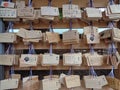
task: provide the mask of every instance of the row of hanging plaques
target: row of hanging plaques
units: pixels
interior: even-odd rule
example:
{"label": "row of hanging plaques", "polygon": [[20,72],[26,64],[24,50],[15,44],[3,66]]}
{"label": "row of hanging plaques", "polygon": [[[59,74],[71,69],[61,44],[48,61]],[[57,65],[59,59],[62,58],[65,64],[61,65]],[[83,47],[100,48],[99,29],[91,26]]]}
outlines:
{"label": "row of hanging plaques", "polygon": [[120,80],[114,77],[101,75],[102,76],[97,76],[87,75],[83,77],[83,80],[80,80],[80,76],[78,75],[68,75],[61,73],[63,74],[57,75],[52,75],[44,76],[42,80],[39,80],[38,76],[36,75],[29,76],[27,77],[23,77],[22,79],[22,83],[20,79],[21,79],[21,75],[19,74],[11,74],[11,78],[5,79],[0,81],[0,90],[12,89],[19,90],[67,90],[71,89],[76,90],[92,90],[90,89],[97,90],[120,90]]}
{"label": "row of hanging plaques", "polygon": [[[45,66],[58,66],[60,61],[60,55],[56,54],[51,54],[51,55],[47,53],[43,54],[39,54],[41,55],[33,54],[21,54],[21,56],[17,55],[8,55],[10,54],[6,55],[0,55],[0,65],[6,65],[11,66],[13,65],[21,67],[36,67],[40,65]],[[94,52],[93,54],[87,53],[83,54],[83,55],[80,53],[69,53],[63,54],[63,65],[66,66],[78,66],[78,67],[82,65],[93,66],[100,66],[105,65],[109,64],[107,65],[113,64],[111,65],[116,65],[118,64],[120,60],[120,56],[118,52],[117,51],[115,56],[109,55],[99,55],[98,53]],[[113,57],[115,58],[110,58],[108,57]]]}
{"label": "row of hanging plaques", "polygon": [[[2,1],[1,6],[2,7],[4,8],[0,8],[0,17],[3,18],[21,18],[29,20],[41,19],[54,20],[54,17],[61,15],[60,14],[58,7],[47,6],[43,6],[39,9],[34,9],[34,7],[30,6],[32,7],[25,6],[25,1],[17,0],[16,3],[10,2]],[[62,7],[63,11],[62,9],[63,18],[77,18],[82,19],[80,18],[85,18],[89,20],[98,20],[102,18],[103,17],[102,13],[99,8],[89,7],[85,8],[84,12],[81,10],[80,9],[78,5],[70,4],[64,4]],[[114,4],[112,5],[108,5],[105,11],[105,15],[106,17],[104,18],[109,17],[109,19],[119,19],[120,17],[120,5],[118,4]]]}
{"label": "row of hanging plaques", "polygon": [[[48,32],[42,33],[41,31],[37,30],[31,30],[31,31],[21,28],[20,27],[19,32],[15,33],[0,33],[0,43],[15,43],[20,42],[16,40],[18,40],[17,36],[22,38],[23,40],[23,42],[27,42],[38,43],[40,41],[42,41],[50,43],[57,43],[61,41],[60,36],[58,33],[52,32]],[[120,42],[120,34],[119,36],[120,30],[117,28],[112,28],[104,31],[100,33],[98,33],[98,28],[93,26],[86,26],[88,27],[84,27],[84,37],[83,37],[85,40],[87,44],[99,44],[101,39],[104,39],[111,38],[113,41]],[[80,42],[79,32],[76,30],[69,30],[65,32],[63,32],[63,36],[62,41],[64,44],[64,45],[71,44],[79,44]],[[90,38],[93,37],[93,39]]]}

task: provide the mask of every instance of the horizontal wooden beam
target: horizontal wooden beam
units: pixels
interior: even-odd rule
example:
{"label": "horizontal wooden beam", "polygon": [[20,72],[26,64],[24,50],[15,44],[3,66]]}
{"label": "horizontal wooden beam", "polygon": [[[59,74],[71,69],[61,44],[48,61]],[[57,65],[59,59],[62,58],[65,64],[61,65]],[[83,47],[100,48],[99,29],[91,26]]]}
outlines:
{"label": "horizontal wooden beam", "polygon": [[[36,8],[40,8],[42,6],[47,6],[48,4],[48,0],[32,0],[33,2],[33,6]],[[105,1],[97,0],[93,0],[94,6],[95,7],[106,7],[108,4],[109,0],[103,0]],[[52,6],[55,6],[61,8],[63,4],[68,4],[69,2],[69,0],[52,0]],[[72,0],[72,3],[75,4],[79,5],[79,7],[87,7],[89,2],[89,0]],[[25,0],[26,4],[27,6],[28,4],[28,0]],[[114,0],[116,2],[119,0]],[[14,3],[16,0],[13,0]]]}
{"label": "horizontal wooden beam", "polygon": [[[42,42],[42,41],[38,43],[33,43],[35,49],[41,49],[39,50],[45,49],[49,49],[50,46],[51,45],[45,42]],[[86,41],[82,40],[81,39],[79,44],[77,44],[73,45],[73,48],[76,49],[89,49],[89,46]],[[63,41],[59,42],[58,44],[53,44],[53,49],[70,49],[70,45],[65,45],[61,42]],[[28,45],[24,45],[24,43],[23,42],[19,42],[15,44],[14,45],[16,50],[19,50],[28,49]],[[94,45],[94,49],[104,49],[108,48],[108,44],[104,43],[104,41],[100,41],[102,42],[99,44]],[[117,45],[116,46],[117,48]]]}
{"label": "horizontal wooden beam", "polygon": [[[39,66],[35,67],[33,67],[32,70],[49,70],[51,68],[48,66],[43,66],[45,67]],[[54,69],[52,70],[69,70],[70,67],[68,66],[57,66],[52,68]],[[104,65],[106,66],[95,66],[94,68],[98,70],[102,69],[107,70],[108,69],[112,69],[112,66],[108,65],[109,66]],[[90,67],[86,66],[80,66],[78,67],[74,67],[71,69],[76,70],[89,70]],[[30,68],[25,68],[15,67],[14,70],[30,70]],[[117,67],[114,68],[117,69]]]}
{"label": "horizontal wooden beam", "polygon": [[[45,29],[49,28],[49,21],[43,20],[39,20],[37,21],[33,21],[33,28],[36,29]],[[69,21],[65,20],[63,21],[53,21],[53,28],[60,29],[69,28]],[[85,21],[78,20],[74,19],[76,20],[73,20],[72,28],[82,28],[89,25],[87,24],[89,23],[83,22]],[[30,27],[30,26],[29,22],[17,22],[14,24],[14,28],[20,29],[18,28],[24,28],[29,29]],[[101,22],[97,21],[94,21],[93,24],[94,26],[104,28],[108,26],[108,21],[99,21]]]}

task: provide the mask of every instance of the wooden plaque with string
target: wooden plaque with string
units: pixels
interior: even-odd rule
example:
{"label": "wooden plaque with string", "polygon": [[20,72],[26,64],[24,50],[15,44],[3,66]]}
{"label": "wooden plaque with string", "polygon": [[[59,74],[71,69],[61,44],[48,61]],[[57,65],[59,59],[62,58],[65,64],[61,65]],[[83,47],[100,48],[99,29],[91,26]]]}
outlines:
{"label": "wooden plaque with string", "polygon": [[118,20],[120,18],[120,14],[118,13],[111,13],[111,11],[110,6],[112,5],[108,5],[106,11],[105,9],[105,14],[109,19],[110,20]]}
{"label": "wooden plaque with string", "polygon": [[16,7],[19,8],[24,8],[25,6],[25,1],[21,0],[16,0]]}
{"label": "wooden plaque with string", "polygon": [[60,82],[58,78],[54,78],[50,79],[51,78],[47,79],[43,79],[42,82],[42,90],[58,90],[62,87],[61,86]]}
{"label": "wooden plaque with string", "polygon": [[107,39],[111,38],[112,32],[112,30],[110,29],[103,31],[99,33],[100,37],[100,39]]}
{"label": "wooden plaque with string", "polygon": [[52,7],[48,6],[42,6],[41,9],[41,15],[44,16],[59,16],[59,12],[58,7],[54,7],[50,6]]}
{"label": "wooden plaque with string", "polygon": [[33,67],[37,66],[38,62],[38,55],[28,54],[22,54],[20,60],[19,58],[20,66],[21,67]]}
{"label": "wooden plaque with string", "polygon": [[23,21],[27,21],[32,20],[33,21],[40,18],[40,14],[39,16],[40,12],[40,10],[39,9],[35,9],[33,15],[34,16],[25,16],[20,18],[23,18]]}
{"label": "wooden plaque with string", "polygon": [[[95,20],[103,18],[102,17],[102,13],[99,9],[91,7],[87,7],[86,9],[87,19],[91,20]],[[93,14],[93,12],[94,12],[94,13]]]}
{"label": "wooden plaque with string", "polygon": [[116,28],[113,28],[112,33],[112,37],[114,41],[119,42],[120,42],[120,29]]}
{"label": "wooden plaque with string", "polygon": [[71,76],[66,76],[65,79],[66,87],[68,88],[72,88],[81,86],[80,76],[78,75],[69,75]]}
{"label": "wooden plaque with string", "polygon": [[13,43],[17,41],[17,36],[13,33],[0,33],[0,43]]}
{"label": "wooden plaque with string", "polygon": [[15,55],[0,55],[0,65],[8,65],[6,66],[18,65],[19,56]]}
{"label": "wooden plaque with string", "polygon": [[70,31],[71,30],[68,31],[63,33],[63,43],[66,44],[78,44],[79,42],[79,34],[77,30],[72,30]]}
{"label": "wooden plaque with string", "polygon": [[11,78],[14,79],[19,79],[20,81],[21,77],[21,74],[11,74]]}
{"label": "wooden plaque with string", "polygon": [[89,66],[99,66],[103,65],[104,62],[103,61],[104,56],[100,55],[96,53],[93,54],[87,53],[85,54],[84,55],[86,59],[88,67]]}
{"label": "wooden plaque with string", "polygon": [[[90,44],[96,44],[100,43],[100,38],[99,34],[93,34],[95,35],[89,34],[86,35],[87,41],[87,43]],[[92,38],[93,38],[93,39],[92,40]]]}
{"label": "wooden plaque with string", "polygon": [[51,54],[53,55],[48,54],[44,54],[43,56],[42,54],[42,63],[41,61],[42,66],[57,66],[59,64],[60,56],[56,54]]}
{"label": "wooden plaque with string", "polygon": [[98,34],[98,27],[92,26],[88,26],[83,28],[84,30],[84,35],[91,34],[91,33],[96,34]]}
{"label": "wooden plaque with string", "polygon": [[30,31],[23,28],[20,28],[19,32],[16,34],[19,36],[26,39],[41,39],[42,37],[42,32],[37,30],[32,30]]}
{"label": "wooden plaque with string", "polygon": [[100,80],[98,78],[94,76],[84,76],[85,87],[87,88],[91,88],[102,89],[102,84]]}
{"label": "wooden plaque with string", "polygon": [[20,17],[29,16],[27,17],[32,16],[34,15],[34,8],[32,7],[26,7],[22,8],[17,8],[18,12],[18,16]]}
{"label": "wooden plaque with string", "polygon": [[109,5],[110,11],[112,14],[120,14],[120,5],[119,4],[115,4],[113,5]]}
{"label": "wooden plaque with string", "polygon": [[1,80],[0,83],[0,90],[13,89],[14,89],[18,88],[19,80],[17,79],[4,79],[6,80]]}
{"label": "wooden plaque with string", "polygon": [[58,33],[50,32],[46,32],[45,38],[47,39],[45,40],[49,42],[47,43],[58,43],[60,41],[60,37]]}
{"label": "wooden plaque with string", "polygon": [[73,54],[68,53],[67,54],[63,54],[63,65],[68,66],[80,66],[82,63],[82,54],[80,53],[71,53]]}
{"label": "wooden plaque with string", "polygon": [[46,20],[54,20],[54,16],[45,16],[41,15],[41,10],[39,10],[38,14],[38,18],[39,18],[46,22]]}
{"label": "wooden plaque with string", "polygon": [[73,5],[69,4],[65,4],[62,6],[63,10],[63,17],[68,18],[81,18],[82,17],[81,12],[81,10],[80,10],[78,5],[72,4]]}
{"label": "wooden plaque with string", "polygon": [[22,81],[23,84],[21,88],[21,90],[39,90],[40,88],[40,82],[38,78],[38,76],[31,76],[23,78],[23,83]]}

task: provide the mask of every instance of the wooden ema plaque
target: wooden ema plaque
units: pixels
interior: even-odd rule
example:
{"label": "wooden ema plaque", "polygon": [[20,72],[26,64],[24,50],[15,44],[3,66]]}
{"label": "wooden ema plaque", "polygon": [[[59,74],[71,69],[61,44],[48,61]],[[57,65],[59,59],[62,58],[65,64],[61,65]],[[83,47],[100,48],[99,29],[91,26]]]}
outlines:
{"label": "wooden ema plaque", "polygon": [[43,56],[42,54],[42,60],[41,64],[44,66],[57,66],[59,64],[60,56],[56,54],[51,54],[53,55],[48,54],[44,54]]}
{"label": "wooden ema plaque", "polygon": [[69,75],[71,76],[66,76],[65,79],[66,87],[68,88],[72,88],[81,86],[80,77],[79,75]]}
{"label": "wooden ema plaque", "polygon": [[67,54],[63,54],[63,65],[68,66],[80,66],[82,63],[82,54],[80,53],[71,53],[73,54],[68,53]]}
{"label": "wooden ema plaque", "polygon": [[0,55],[0,65],[8,65],[6,66],[18,65],[18,62],[19,56],[15,55]]}
{"label": "wooden ema plaque", "polygon": [[33,67],[37,66],[38,60],[38,55],[28,54],[22,54],[20,60],[19,58],[20,66],[21,67]]}

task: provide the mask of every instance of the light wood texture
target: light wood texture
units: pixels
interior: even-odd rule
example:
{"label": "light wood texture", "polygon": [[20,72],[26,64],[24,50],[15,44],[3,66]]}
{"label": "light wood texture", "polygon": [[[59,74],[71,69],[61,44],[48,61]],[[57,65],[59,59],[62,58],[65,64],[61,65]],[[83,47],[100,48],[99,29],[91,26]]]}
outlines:
{"label": "light wood texture", "polygon": [[[84,81],[82,79],[81,82],[82,86],[80,87],[73,88],[73,90],[92,90],[90,89],[86,89],[84,83]],[[106,86],[101,89],[93,89],[96,90],[114,90],[109,88],[111,87]],[[40,89],[31,89],[34,90],[43,90],[42,87],[42,81],[40,81],[39,86],[35,85],[37,86],[35,87],[40,87]],[[69,89],[64,86],[63,86],[58,90],[71,90]],[[19,89],[14,89],[17,90],[21,90],[22,87],[21,84]],[[25,88],[25,90],[26,90],[26,89]]]}
{"label": "light wood texture", "polygon": [[[41,49],[41,50],[45,49],[49,49],[50,46],[51,45],[45,42],[44,42],[40,41],[42,42],[36,43],[33,44],[35,49]],[[89,49],[89,45],[87,44],[88,43],[83,40],[80,40],[80,43],[72,46],[74,47],[72,48],[77,49]],[[71,47],[71,45],[64,45],[62,42],[61,40],[61,42],[57,44],[53,44],[53,49],[70,49]],[[21,50],[28,49],[28,45],[24,45],[24,43],[22,42],[18,42],[20,43],[14,44],[16,50]],[[107,49],[108,48],[108,44],[105,44],[104,41],[100,41],[102,42],[99,44],[94,45],[94,49]],[[116,46],[117,48],[117,45]]]}
{"label": "light wood texture", "polygon": [[[49,28],[49,21],[45,20],[36,20],[38,21],[34,20],[33,23],[34,30],[35,29],[45,29]],[[65,20],[59,20],[55,21],[57,20],[53,21],[53,28],[59,29],[62,28],[60,29],[64,28],[63,29],[65,28],[69,28],[69,20],[63,19]],[[87,26],[89,25],[85,22],[89,22],[87,21],[83,21],[75,19],[74,21],[73,19],[73,22],[72,27],[75,28],[82,28],[86,26]],[[18,28],[24,28],[29,29],[30,28],[29,24],[30,26],[29,22],[30,21],[26,22],[18,22],[14,24],[14,28],[20,29]],[[107,27],[108,22],[107,21],[103,21],[97,22],[99,21],[94,21],[93,24],[94,26],[103,28],[106,27]]]}
{"label": "light wood texture", "polygon": [[[57,66],[52,66],[52,69],[55,70],[69,70],[70,66],[63,66],[63,62],[64,61],[60,60],[60,64]],[[50,66],[41,66],[40,64],[36,67],[32,67],[32,70],[49,70],[50,68]],[[84,65],[80,66],[73,66],[72,69],[75,70],[89,70],[90,66],[89,68],[87,65]],[[111,65],[107,65],[105,64],[101,66],[94,66],[94,68],[99,70],[100,69],[112,69],[112,66]],[[20,68],[19,66],[15,66],[15,68],[13,69],[18,70],[30,70],[30,68],[24,68],[26,67]],[[117,65],[116,64],[115,69],[117,69]]]}
{"label": "light wood texture", "polygon": [[[109,65],[105,65],[103,66],[96,66],[94,67],[96,70],[105,69],[103,70],[110,69],[113,67]],[[32,70],[49,70],[51,68],[49,66],[47,67],[48,66],[42,67],[43,66],[40,66],[32,68]],[[70,67],[66,66],[63,67],[62,64],[61,66],[53,67],[53,70],[69,70]],[[71,69],[76,70],[89,70],[89,67],[87,66],[81,66],[79,67],[74,67]],[[16,70],[30,70],[30,68],[20,68],[16,66],[15,69]],[[114,68],[117,69],[117,66]]]}
{"label": "light wood texture", "polygon": [[[33,6],[36,8],[41,8],[39,7],[44,6],[48,5],[48,0],[33,0]],[[69,0],[52,0],[52,6],[56,6],[60,8],[61,8],[63,4],[68,4]],[[105,7],[108,3],[109,0],[103,0],[105,1],[98,0],[94,0],[94,6],[97,7]],[[81,7],[87,7],[88,5],[88,0],[73,0],[72,3],[75,4],[79,5]],[[26,4],[28,4],[28,0],[25,0]],[[17,0],[12,0],[15,1]],[[116,2],[117,0],[114,1]]]}

